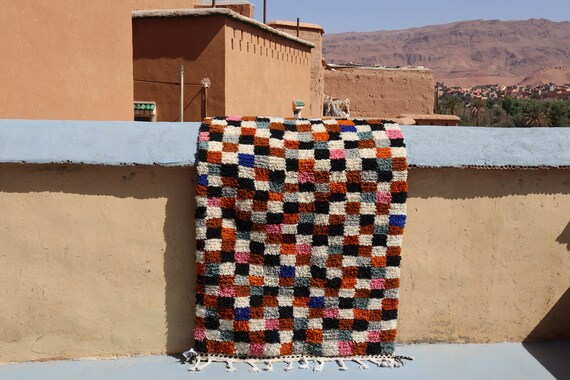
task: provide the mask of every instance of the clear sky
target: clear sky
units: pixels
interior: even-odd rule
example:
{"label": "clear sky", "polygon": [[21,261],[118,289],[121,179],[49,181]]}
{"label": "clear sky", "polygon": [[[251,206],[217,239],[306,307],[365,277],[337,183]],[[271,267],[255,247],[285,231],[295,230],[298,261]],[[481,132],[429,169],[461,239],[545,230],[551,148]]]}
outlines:
{"label": "clear sky", "polygon": [[[394,30],[427,25],[448,23],[458,21],[480,19],[525,20],[531,18],[544,18],[554,21],[563,21],[570,20],[570,0],[414,0],[299,0],[267,0],[267,21],[278,19],[293,20],[300,16],[301,21],[317,23],[323,26],[326,33],[336,33],[354,31]],[[249,0],[255,7],[255,18],[262,21],[263,15],[263,0]]]}

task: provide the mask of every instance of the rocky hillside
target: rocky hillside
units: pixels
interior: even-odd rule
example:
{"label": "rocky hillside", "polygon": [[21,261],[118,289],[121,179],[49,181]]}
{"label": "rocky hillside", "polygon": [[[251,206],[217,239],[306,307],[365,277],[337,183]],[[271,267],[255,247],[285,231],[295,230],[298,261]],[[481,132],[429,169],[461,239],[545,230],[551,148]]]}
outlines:
{"label": "rocky hillside", "polygon": [[433,69],[435,80],[452,85],[460,85],[465,86],[494,83],[507,84],[518,84],[540,68],[562,66],[570,64],[570,22],[553,22],[542,19],[533,19],[525,21],[487,21],[479,20],[393,31],[383,31],[360,33],[325,34],[323,52],[327,62],[334,63],[352,62],[372,65],[405,66],[403,65],[424,66]]}
{"label": "rocky hillside", "polygon": [[562,66],[558,67],[554,67],[542,68],[536,71],[524,79],[524,80],[518,84],[522,86],[531,85],[552,83],[559,84],[570,84],[570,66]]}

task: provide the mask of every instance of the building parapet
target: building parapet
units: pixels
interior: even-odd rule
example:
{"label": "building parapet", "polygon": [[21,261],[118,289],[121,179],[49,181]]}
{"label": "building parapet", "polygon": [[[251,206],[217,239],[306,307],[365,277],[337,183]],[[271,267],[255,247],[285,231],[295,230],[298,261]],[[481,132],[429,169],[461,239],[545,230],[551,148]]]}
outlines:
{"label": "building parapet", "polygon": [[[21,120],[0,120],[0,163],[55,164],[65,163],[120,166],[127,165],[191,166],[195,164],[196,147],[199,123],[154,123],[132,122]],[[415,126],[402,126],[408,150],[408,164],[417,167],[452,168],[479,167],[486,168],[570,168],[570,128],[503,128]]]}
{"label": "building parapet", "polygon": [[312,43],[287,33],[278,30],[264,24],[252,18],[246,17],[226,8],[204,8],[202,9],[180,9],[158,10],[154,10],[132,11],[132,18],[186,18],[197,17],[220,16],[227,17],[248,24],[282,38],[313,48],[316,46]]}

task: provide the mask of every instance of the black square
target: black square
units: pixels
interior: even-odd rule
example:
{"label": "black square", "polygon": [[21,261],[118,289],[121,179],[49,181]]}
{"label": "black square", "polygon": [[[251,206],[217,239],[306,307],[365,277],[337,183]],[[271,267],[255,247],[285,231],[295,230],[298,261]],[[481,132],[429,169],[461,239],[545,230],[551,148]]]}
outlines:
{"label": "black square", "polygon": [[375,220],[375,216],[374,215],[370,215],[364,214],[362,215],[360,215],[360,226],[366,226],[373,225]]}
{"label": "black square", "polygon": [[312,242],[313,246],[327,246],[328,244],[328,236],[326,235],[313,235],[313,239]]}
{"label": "black square", "polygon": [[255,241],[251,241],[250,244],[250,252],[253,253],[261,255],[265,254],[265,245],[262,243],[260,243]]}
{"label": "black square", "polygon": [[237,275],[245,276],[249,276],[249,264],[244,264],[237,263],[235,264],[236,268],[235,273]]}
{"label": "black square", "polygon": [[313,279],[321,279],[326,280],[326,268],[323,268],[313,265],[311,267],[311,275]]}
{"label": "black square", "polygon": [[210,317],[206,317],[205,320],[205,328],[208,329],[216,330],[219,329],[220,325],[219,319]]}
{"label": "black square", "polygon": [[330,206],[329,202],[317,202],[319,201],[315,202],[315,212],[321,214],[329,214]]}
{"label": "black square", "polygon": [[382,313],[382,321],[387,321],[397,319],[397,310],[395,309],[393,310],[383,310]]}
{"label": "black square", "polygon": [[401,256],[387,256],[387,266],[398,267],[400,266],[401,258]]}
{"label": "black square", "polygon": [[304,141],[300,141],[299,144],[299,149],[306,150],[313,150],[314,148],[314,141],[307,141],[309,142]]}
{"label": "black square", "polygon": [[269,255],[264,255],[264,265],[267,266],[280,266],[280,256],[278,255],[273,255],[267,254]]}
{"label": "black square", "polygon": [[312,193],[314,192],[316,188],[314,183],[306,182],[304,183],[299,183],[299,191],[302,192],[308,192]]}
{"label": "black square", "polygon": [[253,307],[259,307],[263,306],[263,296],[259,295],[251,295],[250,298],[250,306]]}
{"label": "black square", "polygon": [[343,236],[344,234],[344,225],[342,224],[333,224],[329,225],[329,235],[332,236]]}
{"label": "black square", "polygon": [[299,209],[299,204],[296,202],[285,202],[283,205],[284,213],[293,214],[294,214],[298,213]]}
{"label": "black square", "polygon": [[323,320],[323,330],[331,330],[338,329],[339,325],[339,319],[325,318]]}
{"label": "black square", "polygon": [[235,299],[230,297],[219,297],[218,300],[218,307],[227,309],[232,308],[234,307],[234,303]]}
{"label": "black square", "polygon": [[279,307],[279,317],[282,319],[293,318],[293,307]]}
{"label": "black square", "polygon": [[344,159],[333,159],[329,162],[331,162],[331,170],[334,171],[342,171],[346,170],[346,160]]}
{"label": "black square", "polygon": [[254,197],[254,200],[261,201],[268,201],[269,199],[269,193],[268,191],[256,190]]}
{"label": "black square", "polygon": [[341,278],[333,278],[327,280],[327,288],[337,289],[341,287],[342,283],[342,282]]}
{"label": "black square", "polygon": [[270,150],[269,146],[260,146],[256,145],[255,147],[254,145],[254,154],[258,156],[269,156]]}
{"label": "black square", "polygon": [[236,218],[236,213],[235,209],[231,208],[222,208],[222,218],[224,219],[235,220]]}
{"label": "black square", "polygon": [[297,286],[293,288],[294,293],[294,297],[309,297],[310,295],[310,290],[308,287],[302,286],[297,287]]}
{"label": "black square", "polygon": [[207,196],[210,197],[215,197],[217,198],[222,197],[222,187],[208,186],[207,191]]}
{"label": "black square", "polygon": [[329,159],[330,155],[330,153],[328,149],[317,149],[314,151],[315,159],[318,160]]}
{"label": "black square", "polygon": [[293,340],[296,341],[305,341],[306,339],[306,330],[294,330],[293,335]]}
{"label": "black square", "polygon": [[361,266],[362,267],[358,267],[358,271],[357,278],[360,279],[372,279],[372,272],[371,267],[367,267]]}
{"label": "black square", "polygon": [[344,245],[343,248],[343,254],[349,256],[358,256],[359,250],[358,252],[359,246],[357,245]]}
{"label": "black square", "polygon": [[254,189],[255,187],[255,181],[252,179],[248,178],[238,177],[238,184],[239,188],[244,189]]}
{"label": "black square", "polygon": [[273,286],[265,286],[264,285],[263,290],[264,295],[269,296],[278,296],[279,294],[279,287]]}
{"label": "black square", "polygon": [[374,234],[373,237],[372,245],[375,246],[387,246],[387,236],[383,234]]}
{"label": "black square", "polygon": [[347,140],[349,141],[344,141],[344,148],[347,149],[358,149],[358,141]]}
{"label": "black square", "polygon": [[269,331],[265,331],[265,342],[263,343],[280,343],[280,338],[279,331],[275,331],[271,330]]}
{"label": "black square", "polygon": [[235,257],[234,252],[221,251],[221,262],[226,263],[231,263],[235,262]]}
{"label": "black square", "polygon": [[393,177],[393,173],[390,171],[379,171],[377,172],[378,176],[378,182],[388,182],[392,181]]}
{"label": "black square", "polygon": [[346,298],[340,297],[339,300],[339,308],[342,309],[352,309],[354,306],[354,302],[353,298]]}
{"label": "black square", "polygon": [[266,220],[267,220],[267,224],[279,224],[283,223],[283,214],[281,213],[267,213]]}
{"label": "black square", "polygon": [[272,129],[270,129],[270,133],[271,137],[272,138],[280,140],[282,140],[284,135],[284,131],[280,130]]}
{"label": "black square", "polygon": [[309,235],[313,234],[314,226],[313,224],[309,223],[299,223],[297,226],[297,233],[303,235]]}
{"label": "black square", "polygon": [[239,142],[239,144],[248,145],[253,145],[254,143],[254,136],[248,135],[240,135],[238,140]]}
{"label": "black square", "polygon": [[407,192],[398,192],[396,193],[392,193],[392,203],[404,204],[406,202],[407,198]]}
{"label": "black square", "polygon": [[299,163],[298,159],[291,159],[287,158],[285,162],[286,164],[286,170],[288,171],[292,171],[297,172],[299,169]]}
{"label": "black square", "polygon": [[391,142],[391,147],[405,147],[404,140],[402,139],[392,139]]}
{"label": "black square", "polygon": [[249,334],[248,332],[240,331],[234,331],[234,339],[236,343],[250,343],[250,339]]}
{"label": "black square", "polygon": [[222,228],[208,228],[206,232],[206,239],[217,239],[221,238],[222,234]]}
{"label": "black square", "polygon": [[353,330],[356,331],[366,331],[368,328],[369,322],[365,320],[354,319]]}
{"label": "black square", "polygon": [[373,171],[377,170],[378,166],[378,164],[376,158],[371,158],[373,159],[364,158],[366,159],[362,159],[362,170],[365,171]]}

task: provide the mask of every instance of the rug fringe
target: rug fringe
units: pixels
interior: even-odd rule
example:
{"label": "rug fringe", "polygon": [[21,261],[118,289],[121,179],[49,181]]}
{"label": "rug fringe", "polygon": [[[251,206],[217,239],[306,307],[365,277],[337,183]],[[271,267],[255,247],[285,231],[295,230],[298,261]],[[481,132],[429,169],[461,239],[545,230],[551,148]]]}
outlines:
{"label": "rug fringe", "polygon": [[[241,358],[222,355],[201,355],[192,349],[182,354],[191,365],[188,371],[203,371],[213,363],[225,363],[227,372],[237,372],[237,368],[233,365],[240,362],[245,363],[251,366],[249,371],[253,373],[266,372],[274,372],[274,363],[285,363],[284,371],[290,371],[295,369],[293,362],[297,360],[299,364],[298,369],[308,369],[317,372],[323,372],[326,362],[336,362],[340,371],[348,371],[349,368],[344,361],[353,361],[359,365],[359,369],[364,370],[369,369],[367,362],[383,368],[401,368],[406,363],[403,361],[412,361],[414,357],[404,356],[392,356],[388,355],[368,356],[342,357],[320,357],[292,356],[280,358]],[[309,364],[312,359],[317,364],[313,367]],[[261,369],[257,364],[265,364]]]}

